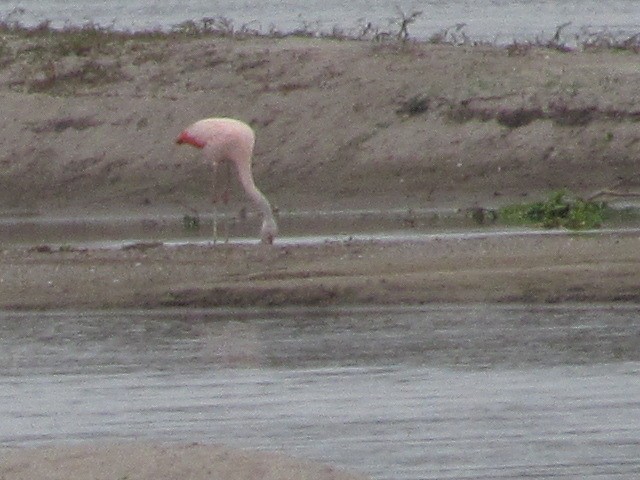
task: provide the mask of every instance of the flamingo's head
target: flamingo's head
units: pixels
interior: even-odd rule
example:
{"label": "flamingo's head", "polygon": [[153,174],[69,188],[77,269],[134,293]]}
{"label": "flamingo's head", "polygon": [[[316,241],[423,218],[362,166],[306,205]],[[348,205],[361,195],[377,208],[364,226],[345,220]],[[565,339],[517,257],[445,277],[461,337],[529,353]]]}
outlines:
{"label": "flamingo's head", "polygon": [[272,245],[276,236],[278,232],[277,226],[275,222],[272,218],[266,218],[263,222],[261,230],[261,241],[263,244]]}
{"label": "flamingo's head", "polygon": [[188,132],[188,130],[184,130],[179,135],[176,140],[176,144],[180,145],[185,143],[193,146],[197,148],[204,148],[205,143],[197,138],[193,135]]}

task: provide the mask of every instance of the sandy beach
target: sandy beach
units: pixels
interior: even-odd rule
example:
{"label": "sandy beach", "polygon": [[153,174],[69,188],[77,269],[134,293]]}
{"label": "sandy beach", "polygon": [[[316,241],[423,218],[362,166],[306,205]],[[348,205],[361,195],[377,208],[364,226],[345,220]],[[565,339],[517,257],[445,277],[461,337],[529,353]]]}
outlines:
{"label": "sandy beach", "polygon": [[[292,37],[278,38],[73,32],[66,35],[4,31],[0,40],[0,218],[0,308],[26,310],[184,307],[512,302],[637,302],[640,282],[637,231],[580,234],[492,235],[503,227],[478,223],[469,237],[443,234],[407,241],[351,240],[298,245],[276,240],[272,247],[258,244],[259,218],[235,183],[231,203],[223,209],[237,230],[255,232],[256,243],[167,246],[157,241],[114,248],[80,247],[74,228],[54,242],[37,227],[59,217],[93,220],[110,217],[141,218],[156,236],[163,215],[200,217],[211,213],[211,169],[196,150],[173,144],[181,129],[199,118],[228,116],[247,121],[258,134],[253,168],[256,182],[284,219],[306,211],[305,226],[282,220],[281,238],[324,231],[350,233],[347,226],[321,220],[324,211],[390,210],[406,231],[414,227],[414,210],[454,211],[459,215],[542,198],[561,187],[583,197],[600,190],[640,191],[638,164],[640,145],[637,53],[609,49],[567,52],[518,44],[506,49],[483,45],[409,44]],[[0,469],[1,480],[36,478],[94,479],[231,478],[281,478],[356,478],[321,467],[200,446],[177,446],[168,457],[182,459],[165,468],[157,463],[168,458],[163,446],[138,445],[134,463],[113,463],[124,447],[84,447],[7,453]],[[15,228],[26,218],[34,225],[16,242]],[[387,225],[374,218],[366,227],[371,231],[384,231]],[[114,227],[107,237],[112,240],[128,239]]]}

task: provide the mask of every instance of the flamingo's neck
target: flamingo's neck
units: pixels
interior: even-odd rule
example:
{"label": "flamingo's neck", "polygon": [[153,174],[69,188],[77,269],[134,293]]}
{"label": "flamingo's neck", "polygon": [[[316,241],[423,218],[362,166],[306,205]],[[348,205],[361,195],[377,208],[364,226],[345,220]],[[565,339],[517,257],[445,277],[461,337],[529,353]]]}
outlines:
{"label": "flamingo's neck", "polygon": [[278,228],[275,219],[272,208],[269,202],[262,192],[257,188],[253,182],[248,183],[250,184],[245,184],[245,189],[247,193],[258,207],[262,215],[263,220],[261,230],[261,235],[262,243],[268,244],[272,244],[278,232]]}
{"label": "flamingo's neck", "polygon": [[253,179],[250,168],[241,166],[243,164],[236,164],[240,182],[247,194],[260,210],[263,220],[261,231],[262,243],[271,244],[278,232],[278,228],[276,223],[271,205],[265,196],[256,186]]}

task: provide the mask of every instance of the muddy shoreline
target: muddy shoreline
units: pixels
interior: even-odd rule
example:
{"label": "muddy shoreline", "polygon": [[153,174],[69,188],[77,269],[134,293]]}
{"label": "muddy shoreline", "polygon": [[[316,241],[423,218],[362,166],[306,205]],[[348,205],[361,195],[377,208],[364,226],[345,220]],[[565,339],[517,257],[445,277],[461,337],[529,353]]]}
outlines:
{"label": "muddy shoreline", "polygon": [[[637,301],[640,282],[635,233],[459,239],[446,236],[419,242],[335,241],[313,245],[282,243],[268,249],[254,243],[170,246],[157,243],[171,237],[206,239],[212,198],[211,169],[194,149],[178,149],[173,142],[178,132],[198,118],[229,115],[252,124],[257,136],[253,173],[257,184],[281,215],[281,238],[294,236],[448,230],[437,215],[416,217],[416,212],[462,212],[459,227],[492,229],[492,225],[470,225],[466,213],[545,198],[552,191],[565,188],[581,197],[606,188],[629,193],[640,190],[637,166],[640,150],[637,54],[603,48],[568,52],[526,45],[515,48],[301,38],[234,37],[201,34],[125,35],[88,29],[63,32],[5,30],[0,73],[0,100],[6,120],[0,127],[0,215],[3,220],[0,242],[0,309],[77,309],[230,306],[388,304],[436,302],[500,302]],[[221,210],[233,221],[232,235],[256,239],[260,218],[234,183],[231,202]],[[141,246],[126,249],[78,248],[98,231],[98,240],[140,239]],[[321,217],[322,211],[395,211],[393,219],[347,217],[339,222]],[[87,233],[73,219],[100,216],[125,219],[93,226]],[[188,216],[202,220],[202,232],[185,232],[178,219]],[[51,227],[53,217],[68,217],[69,223]]]}
{"label": "muddy shoreline", "polygon": [[316,306],[375,304],[472,303],[638,302],[640,278],[637,258],[633,253],[639,240],[637,230],[574,234],[546,233],[493,235],[491,231],[468,234],[432,234],[420,239],[399,241],[369,240],[349,240],[264,246],[256,243],[171,245],[154,242],[134,243],[112,249],[41,245],[6,249],[0,259],[1,277],[0,307],[10,310],[197,307]]}

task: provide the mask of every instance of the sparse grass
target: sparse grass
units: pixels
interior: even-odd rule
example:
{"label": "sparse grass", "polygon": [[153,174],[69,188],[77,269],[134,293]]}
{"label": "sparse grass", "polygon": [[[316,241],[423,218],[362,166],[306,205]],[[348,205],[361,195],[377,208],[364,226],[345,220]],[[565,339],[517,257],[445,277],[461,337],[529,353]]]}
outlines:
{"label": "sparse grass", "polygon": [[568,44],[565,36],[562,35],[562,31],[567,27],[571,25],[571,21],[557,26],[554,36],[548,40],[538,37],[533,41],[515,41],[505,47],[509,56],[527,55],[533,48],[544,48],[565,53],[576,50],[589,51],[609,50],[616,51],[636,53],[640,53],[640,33],[633,34],[629,36],[625,36],[615,35],[607,31],[600,31],[592,32],[585,28],[578,33],[572,36],[572,45]]}
{"label": "sparse grass", "polygon": [[[417,40],[410,35],[409,28],[422,15],[422,11],[405,12],[396,6],[396,15],[390,18],[388,27],[384,28],[362,20],[351,30],[335,25],[328,30],[322,30],[318,23],[300,18],[301,26],[291,31],[281,31],[272,26],[266,32],[255,21],[237,26],[233,20],[223,16],[205,17],[199,20],[191,20],[175,25],[166,32],[158,29],[133,32],[105,27],[90,22],[80,26],[69,26],[59,29],[52,27],[49,21],[44,21],[34,27],[26,27],[20,23],[20,16],[25,12],[19,8],[0,19],[0,35],[22,38],[34,42],[24,50],[46,50],[50,56],[70,56],[90,57],[100,54],[114,54],[129,41],[175,40],[197,37],[231,37],[236,38],[257,37],[280,38],[291,36],[343,40],[368,40],[376,43],[404,45],[411,43],[429,43],[455,45],[473,45],[487,43],[476,41],[464,32],[466,24],[461,22],[445,28],[422,40]],[[579,34],[573,35],[576,47],[583,50],[608,49],[640,53],[640,32],[623,38],[606,31],[594,32],[583,29]],[[566,52],[575,49],[568,45],[562,32],[571,23],[565,23],[556,27],[556,31],[551,39],[537,38],[533,41],[516,41],[504,47],[509,55],[525,55],[533,48],[545,48]],[[7,54],[5,41],[0,37],[0,63]]]}
{"label": "sparse grass", "polygon": [[[53,95],[73,95],[79,91],[114,83],[126,78],[122,65],[127,64],[137,66],[147,62],[160,64],[167,59],[170,50],[162,46],[181,41],[190,41],[194,38],[236,38],[257,37],[280,38],[291,36],[371,41],[373,52],[394,55],[424,55],[420,44],[431,43],[454,45],[477,44],[464,33],[465,24],[458,23],[435,34],[425,41],[415,40],[408,31],[421,15],[420,11],[405,12],[396,7],[396,13],[385,30],[367,22],[351,31],[336,27],[324,32],[317,23],[301,20],[301,27],[287,33],[271,28],[265,32],[251,24],[235,25],[233,21],[223,16],[211,17],[181,23],[168,31],[152,30],[136,32],[121,31],[91,23],[55,29],[47,20],[34,27],[24,27],[18,19],[24,12],[18,9],[0,19],[0,68],[14,69],[10,86],[21,91],[47,93]],[[496,118],[500,124],[513,128],[525,125],[542,116],[539,109],[522,109],[512,112],[501,112],[498,116],[464,106],[452,108],[450,119],[454,121],[485,120]],[[575,41],[586,50],[609,48],[640,53],[640,33],[621,40],[607,33],[583,32]],[[526,55],[532,47],[567,51],[562,32],[567,24],[558,26],[553,39],[531,43],[515,43],[506,47],[507,55]],[[580,125],[588,123],[596,112],[563,109],[553,107],[542,115],[564,125]],[[415,96],[400,107],[398,113],[412,116],[426,112],[430,106],[429,99],[423,96]],[[284,93],[308,87],[299,82],[292,81],[279,86],[279,92]],[[582,86],[575,82],[559,93],[570,96],[576,95]],[[206,56],[206,63],[198,68],[212,67],[223,61],[219,58]],[[483,92],[489,87],[480,83],[477,88]],[[238,68],[254,68],[249,63]]]}
{"label": "sparse grass", "polygon": [[538,225],[544,228],[565,228],[575,230],[600,228],[609,209],[606,203],[602,202],[587,201],[570,195],[564,190],[560,190],[553,193],[544,201],[511,205],[501,208],[498,213],[499,220],[504,223],[518,225],[529,224]]}
{"label": "sparse grass", "polygon": [[198,21],[192,20],[183,22],[174,26],[171,31],[175,34],[190,36],[203,36],[212,35],[224,37],[230,37],[236,35],[236,29],[233,21],[225,17],[220,16],[218,17],[206,17]]}
{"label": "sparse grass", "polygon": [[583,31],[580,42],[582,49],[586,51],[609,50],[629,52],[636,53],[640,53],[640,32],[624,38],[621,38],[608,32],[598,32],[594,33],[586,31]]}
{"label": "sparse grass", "polygon": [[422,11],[414,11],[410,13],[405,13],[400,7],[396,6],[397,18],[391,20],[398,25],[399,29],[396,35],[396,39],[404,43],[409,40],[409,34],[408,27],[417,20],[418,17],[422,15]]}
{"label": "sparse grass", "polygon": [[[119,81],[125,78],[119,59],[127,49],[127,45],[134,43],[141,45],[143,40],[155,35],[153,32],[135,33],[122,32],[89,24],[79,27],[52,28],[47,21],[33,28],[25,28],[17,22],[0,21],[0,65],[7,67],[13,66],[19,73],[12,82],[11,86],[20,90],[58,95],[67,95],[76,93],[78,89],[95,87]],[[12,40],[9,44],[6,39]]]}
{"label": "sparse grass", "polygon": [[302,90],[310,88],[311,86],[310,84],[302,82],[286,82],[276,87],[276,90],[281,93],[286,94],[290,93],[297,90]]}
{"label": "sparse grass", "polygon": [[11,62],[11,50],[8,45],[5,39],[1,38],[0,39],[0,67],[1,67]]}
{"label": "sparse grass", "polygon": [[[627,121],[637,122],[640,116],[637,112],[603,108],[593,105],[582,107],[573,107],[562,99],[551,101],[546,107],[536,106],[525,106],[512,108],[487,105],[482,104],[483,97],[472,97],[456,102],[450,101],[440,102],[445,106],[444,117],[449,121],[455,123],[463,123],[471,121],[496,121],[499,125],[512,129],[523,127],[535,121],[550,121],[558,126],[565,127],[586,126],[596,121],[603,120],[618,122]],[[604,137],[609,143],[614,138],[612,133],[607,133]]]}
{"label": "sparse grass", "polygon": [[38,124],[31,124],[30,127],[31,131],[35,133],[47,133],[54,132],[59,133],[68,129],[83,130],[100,125],[91,117],[85,116],[77,118],[66,117],[53,120],[49,120]]}
{"label": "sparse grass", "polygon": [[467,23],[457,23],[438,32],[429,37],[428,42],[434,44],[464,45],[473,43],[464,31]]}
{"label": "sparse grass", "polygon": [[51,57],[60,57],[73,55],[83,57],[99,54],[112,54],[116,46],[121,45],[136,35],[100,27],[91,23],[78,27],[66,27],[62,29],[56,29],[50,26],[48,22],[44,22],[37,26],[30,29],[17,24],[9,24],[0,21],[0,33],[26,40],[25,45],[21,53],[31,55],[45,52]]}
{"label": "sparse grass", "polygon": [[80,28],[76,28],[63,30],[61,35],[53,30],[48,30],[51,37],[51,49],[54,54],[61,56],[68,56],[73,55],[81,57],[86,57],[98,54],[111,54],[114,50],[114,43],[124,41],[121,36],[92,24],[88,24]]}
{"label": "sparse grass", "polygon": [[534,121],[544,118],[544,111],[539,107],[533,107],[529,108],[522,107],[511,110],[505,109],[497,111],[496,120],[500,125],[510,128],[518,128],[525,126]]}
{"label": "sparse grass", "polygon": [[99,86],[117,82],[125,78],[120,66],[116,64],[112,65],[103,64],[92,60],[87,60],[80,66],[73,70],[60,75],[56,73],[55,68],[46,68],[43,76],[30,82],[29,88],[29,92],[48,93],[52,95],[67,95],[72,94],[82,87],[87,88]]}
{"label": "sparse grass", "polygon": [[185,230],[192,231],[198,230],[200,227],[200,220],[199,216],[195,215],[184,214],[183,219],[183,227]]}
{"label": "sparse grass", "polygon": [[488,209],[480,207],[472,207],[467,212],[468,217],[472,220],[474,224],[478,225],[482,225],[491,224],[495,223],[498,217],[498,213],[493,209]]}
{"label": "sparse grass", "polygon": [[395,112],[401,115],[415,116],[419,115],[428,111],[430,104],[431,100],[428,96],[420,95],[416,95],[401,103],[400,107]]}

